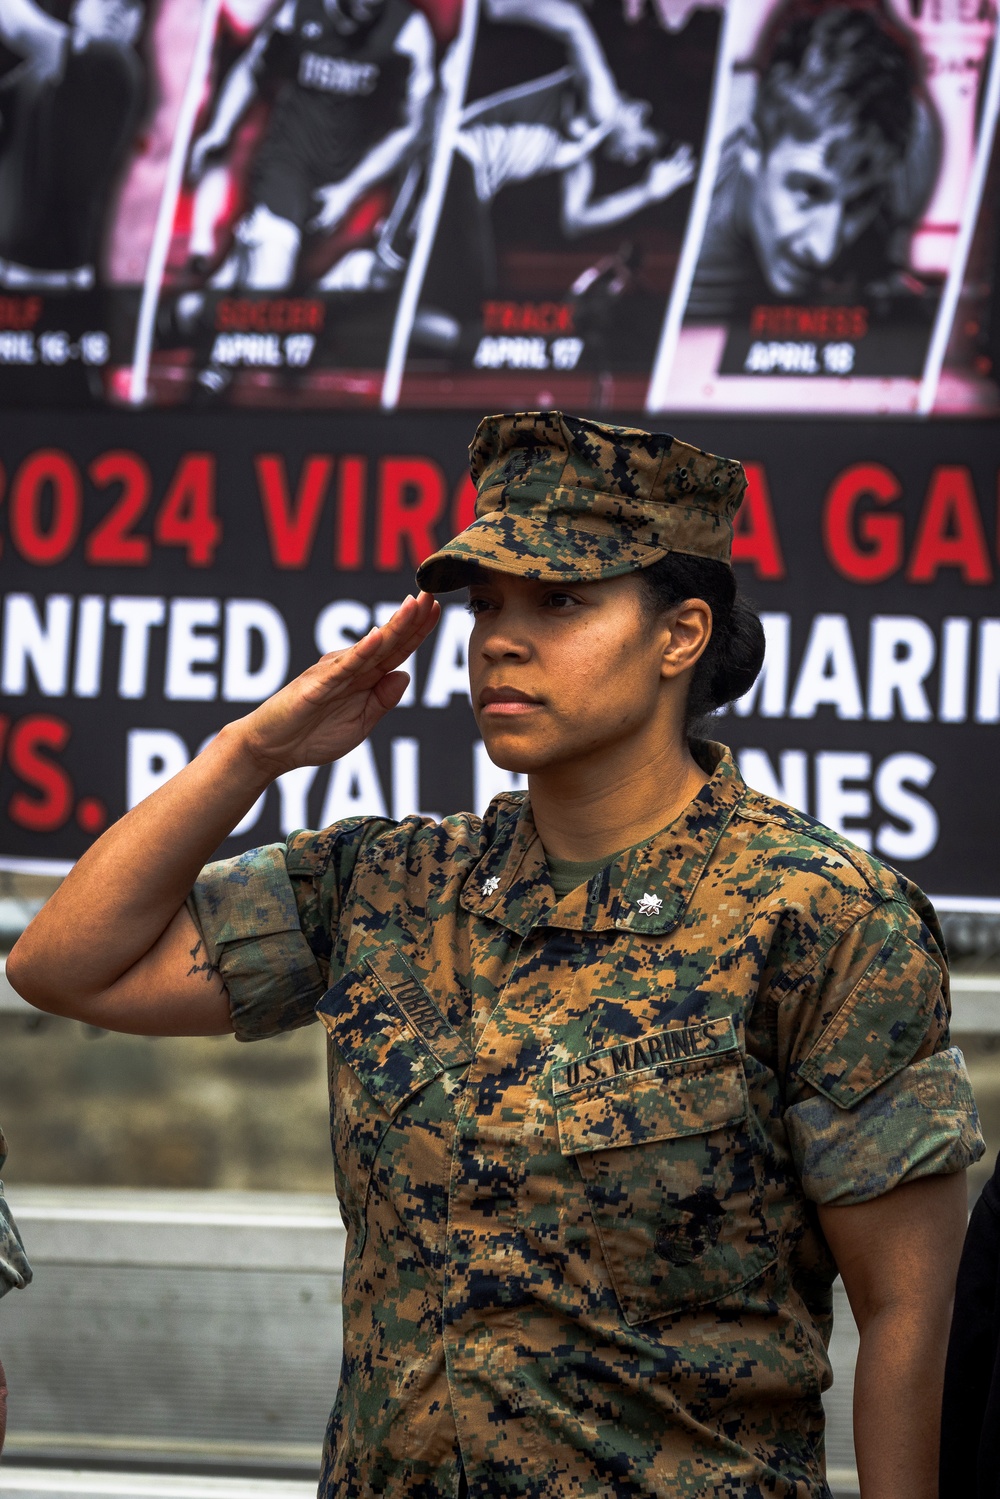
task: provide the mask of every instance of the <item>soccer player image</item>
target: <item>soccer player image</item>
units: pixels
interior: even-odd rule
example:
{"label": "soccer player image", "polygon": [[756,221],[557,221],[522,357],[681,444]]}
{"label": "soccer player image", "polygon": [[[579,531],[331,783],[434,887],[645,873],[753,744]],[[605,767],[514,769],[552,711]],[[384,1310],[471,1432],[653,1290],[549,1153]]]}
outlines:
{"label": "soccer player image", "polygon": [[917,53],[897,23],[874,6],[800,4],[795,0],[774,22],[762,44],[759,80],[750,118],[726,139],[688,307],[688,316],[721,320],[760,301],[910,296],[921,291],[905,264],[909,236],[934,185],[939,157],[939,128],[922,85]]}
{"label": "soccer player image", "polygon": [[[434,40],[427,18],[404,0],[288,0],[260,31],[224,79],[208,126],[195,142],[190,155],[190,177],[201,179],[213,158],[224,152],[239,121],[264,85],[277,85],[267,129],[251,169],[248,210],[236,224],[234,245],[211,280],[213,287],[274,291],[287,289],[295,281],[304,235],[334,231],[366,191],[405,169],[419,143],[434,85]],[[364,289],[377,273],[375,253],[362,266],[352,261],[352,289]]]}
{"label": "soccer player image", "polygon": [[131,0],[76,0],[64,16],[52,15],[29,0],[0,0],[0,38],[9,56],[0,84],[0,287],[12,290],[87,291],[95,285],[108,199],[138,121],[145,90],[145,70],[135,46],[144,23],[144,6]]}

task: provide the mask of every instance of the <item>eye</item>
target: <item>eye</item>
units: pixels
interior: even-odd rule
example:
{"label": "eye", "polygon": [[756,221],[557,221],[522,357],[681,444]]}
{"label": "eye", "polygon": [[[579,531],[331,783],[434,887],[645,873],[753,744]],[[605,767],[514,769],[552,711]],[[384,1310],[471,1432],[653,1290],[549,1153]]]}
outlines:
{"label": "eye", "polygon": [[484,597],[470,597],[465,606],[466,611],[475,619],[496,606],[489,600]]}
{"label": "eye", "polygon": [[829,201],[832,195],[830,185],[822,180],[801,172],[795,172],[790,174],[786,182],[787,187],[797,200],[799,206],[803,208],[817,207]]}
{"label": "eye", "polygon": [[575,596],[567,592],[554,590],[545,596],[544,603],[545,607],[561,612],[577,606],[581,601]]}

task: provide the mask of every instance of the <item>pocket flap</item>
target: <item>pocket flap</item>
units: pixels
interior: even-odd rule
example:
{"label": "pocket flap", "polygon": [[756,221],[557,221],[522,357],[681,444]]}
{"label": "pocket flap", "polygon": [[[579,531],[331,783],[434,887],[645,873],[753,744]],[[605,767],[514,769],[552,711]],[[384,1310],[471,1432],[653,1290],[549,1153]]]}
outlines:
{"label": "pocket flap", "polygon": [[732,1019],[724,1017],[692,1026],[671,1028],[594,1052],[584,1058],[557,1066],[553,1071],[552,1084],[562,1154],[575,1155],[703,1133],[738,1122],[746,1116],[748,1105],[744,1073]]}
{"label": "pocket flap", "polygon": [[414,974],[399,948],[387,947],[367,954],[365,961],[396,1009],[400,1011],[415,1035],[445,1067],[468,1065],[473,1059],[473,1054],[468,1044],[441,1012]]}
{"label": "pocket flap", "polygon": [[398,950],[366,959],[363,966],[346,974],[317,1004],[316,1012],[349,1066],[353,1069],[368,1092],[393,1116],[414,1094],[450,1067],[471,1062],[473,1053],[434,1005]]}
{"label": "pocket flap", "polygon": [[899,932],[891,931],[839,1011],[805,1058],[798,1075],[841,1108],[849,1111],[911,1061],[933,1024],[936,1006],[942,1004],[941,970],[927,953]]}

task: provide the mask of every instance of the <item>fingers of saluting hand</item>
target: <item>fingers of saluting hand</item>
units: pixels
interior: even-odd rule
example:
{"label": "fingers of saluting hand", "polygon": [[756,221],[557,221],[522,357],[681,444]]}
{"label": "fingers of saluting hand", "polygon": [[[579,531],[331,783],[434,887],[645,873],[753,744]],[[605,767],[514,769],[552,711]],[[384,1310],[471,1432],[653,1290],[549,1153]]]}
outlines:
{"label": "fingers of saluting hand", "polygon": [[401,665],[417,648],[435,626],[440,614],[440,606],[432,596],[422,592],[417,598],[409,596],[382,627],[375,627],[352,648],[323,657],[318,665],[321,669],[317,690],[323,695],[341,690],[355,690],[374,684]]}
{"label": "fingers of saluting hand", "polygon": [[415,598],[409,596],[384,625],[373,629],[358,646],[371,653],[368,664],[374,664],[384,671],[392,671],[413,652],[432,630],[440,615],[440,606],[431,594],[422,593]]}

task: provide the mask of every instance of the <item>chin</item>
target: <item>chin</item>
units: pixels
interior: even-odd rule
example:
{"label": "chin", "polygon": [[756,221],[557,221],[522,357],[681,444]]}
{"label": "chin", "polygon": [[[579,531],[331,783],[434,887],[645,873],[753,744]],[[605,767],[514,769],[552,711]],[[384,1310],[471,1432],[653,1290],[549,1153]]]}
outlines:
{"label": "chin", "polygon": [[546,756],[523,745],[518,745],[507,742],[492,742],[484,737],[484,741],[489,758],[499,768],[513,773],[527,774],[543,767],[547,761]]}
{"label": "chin", "polygon": [[766,278],[773,293],[779,296],[795,298],[807,295],[813,287],[815,277],[791,267],[784,266],[780,263],[765,267]]}
{"label": "chin", "polygon": [[483,733],[481,728],[482,737],[489,757],[494,764],[503,770],[524,774],[542,770],[559,761],[560,756],[552,747],[529,743],[519,739],[515,733]]}

